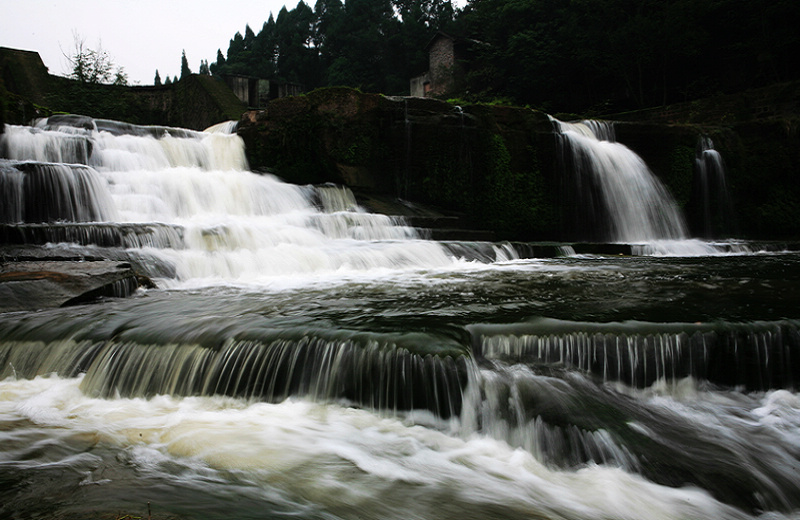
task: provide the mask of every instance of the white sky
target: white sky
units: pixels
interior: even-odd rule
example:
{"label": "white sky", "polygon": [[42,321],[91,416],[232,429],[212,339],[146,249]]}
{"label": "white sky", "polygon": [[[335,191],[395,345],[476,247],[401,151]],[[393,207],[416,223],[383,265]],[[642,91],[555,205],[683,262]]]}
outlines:
{"label": "white sky", "polygon": [[[122,66],[131,84],[151,85],[157,68],[162,79],[180,75],[181,55],[184,48],[191,71],[198,72],[201,59],[215,62],[217,49],[227,52],[229,41],[237,31],[244,34],[247,23],[257,35],[271,11],[275,17],[285,4],[290,11],[297,5],[297,1],[271,0],[0,0],[0,46],[26,50],[37,51],[51,74],[66,75],[70,69],[64,55],[74,49],[74,33],[79,34],[88,48],[97,49],[101,44],[116,66]],[[467,0],[458,0],[453,4],[463,6]],[[306,0],[312,9],[317,0]]]}

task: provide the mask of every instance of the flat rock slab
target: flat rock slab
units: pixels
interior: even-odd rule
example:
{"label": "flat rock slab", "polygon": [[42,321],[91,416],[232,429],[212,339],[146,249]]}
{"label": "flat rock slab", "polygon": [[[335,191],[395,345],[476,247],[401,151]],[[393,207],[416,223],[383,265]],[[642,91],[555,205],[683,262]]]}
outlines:
{"label": "flat rock slab", "polygon": [[59,307],[88,302],[103,296],[130,296],[139,286],[136,274],[128,263],[113,261],[43,261],[13,262],[0,264],[0,312]]}

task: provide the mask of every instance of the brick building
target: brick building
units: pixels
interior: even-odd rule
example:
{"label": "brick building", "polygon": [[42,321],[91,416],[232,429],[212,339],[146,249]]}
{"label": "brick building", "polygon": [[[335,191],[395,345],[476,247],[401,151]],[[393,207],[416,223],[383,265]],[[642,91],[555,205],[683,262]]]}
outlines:
{"label": "brick building", "polygon": [[457,38],[442,32],[437,32],[430,41],[425,48],[429,56],[429,70],[423,74],[410,80],[410,95],[417,97],[442,97],[455,90],[463,80],[467,64],[471,57],[471,47],[474,41],[462,38]]}

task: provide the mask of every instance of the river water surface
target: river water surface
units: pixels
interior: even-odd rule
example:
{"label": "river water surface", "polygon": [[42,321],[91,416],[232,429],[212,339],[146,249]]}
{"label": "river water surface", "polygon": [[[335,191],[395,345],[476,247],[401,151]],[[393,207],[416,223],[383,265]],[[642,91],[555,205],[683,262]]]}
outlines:
{"label": "river water surface", "polygon": [[[66,308],[0,313],[0,518],[117,518],[126,515],[157,518],[462,519],[641,519],[800,518],[800,256],[781,247],[728,242],[717,244],[678,238],[640,242],[647,256],[564,255],[553,259],[522,258],[511,244],[441,243],[422,239],[400,220],[361,211],[344,188],[298,187],[248,172],[236,135],[129,128],[105,121],[82,125],[41,122],[38,128],[7,127],[4,197],[36,176],[58,185],[54,199],[82,200],[92,211],[36,220],[59,224],[100,222],[106,229],[135,222],[150,230],[121,249],[61,240],[44,248],[109,256],[133,263],[153,278],[158,288],[140,290],[131,297]],[[25,229],[25,198],[20,194],[4,220]]]}

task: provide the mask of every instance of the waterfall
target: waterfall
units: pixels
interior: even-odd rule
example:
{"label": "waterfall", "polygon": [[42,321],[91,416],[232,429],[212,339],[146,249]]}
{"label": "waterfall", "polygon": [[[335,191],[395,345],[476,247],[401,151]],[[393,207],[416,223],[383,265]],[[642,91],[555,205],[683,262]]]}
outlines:
{"label": "waterfall", "polygon": [[[580,472],[599,465],[610,466],[627,473],[640,473],[655,482],[670,486],[700,485],[714,496],[747,508],[796,510],[798,482],[794,470],[781,462],[797,460],[796,446],[775,457],[774,444],[782,435],[756,443],[743,450],[740,443],[743,436],[767,434],[765,424],[721,413],[721,408],[734,404],[720,395],[709,396],[690,379],[653,387],[647,390],[617,393],[578,374],[542,374],[537,368],[493,362],[489,367],[471,372],[470,386],[465,393],[462,435],[468,438],[478,433],[501,440],[513,447],[532,454],[551,467],[572,468]],[[776,392],[775,399],[795,399],[787,392]],[[713,405],[715,398],[725,402],[720,408]],[[796,429],[778,422],[781,428]],[[714,514],[697,518],[715,518]]]}
{"label": "waterfall", "polygon": [[679,324],[634,323],[604,324],[573,323],[556,320],[540,319],[527,327],[516,327],[515,331],[503,330],[503,326],[482,326],[473,328],[479,349],[476,355],[488,359],[545,366],[571,367],[594,375],[608,382],[621,382],[634,387],[648,387],[658,381],[673,381],[689,377],[722,385],[761,391],[773,388],[796,388],[800,382],[796,378],[800,370],[800,324],[794,321],[740,324]]}
{"label": "waterfall", "polygon": [[[260,283],[289,274],[346,272],[352,270],[411,269],[451,265],[454,256],[436,242],[421,240],[415,230],[397,218],[367,213],[359,208],[350,189],[331,186],[297,186],[284,183],[273,176],[249,172],[242,140],[232,132],[236,125],[226,123],[202,132],[155,126],[140,126],[79,116],[52,116],[37,122],[35,127],[7,126],[0,143],[7,159],[0,166],[0,180],[5,198],[1,223],[59,222],[61,234],[28,229],[6,235],[27,236],[78,237],[83,243],[93,236],[130,246],[137,242],[108,235],[110,227],[129,226],[111,234],[145,236],[140,230],[176,230],[167,242],[146,240],[141,245],[171,244],[152,253],[174,268],[178,280],[163,280],[168,285],[199,279],[221,283]],[[102,222],[106,229],[98,233],[73,224]]]}
{"label": "waterfall", "polygon": [[66,164],[23,162],[0,164],[0,185],[4,199],[0,222],[7,223],[34,223],[64,221],[73,222],[100,222],[112,219],[117,215],[107,187],[95,170],[86,166],[75,164]]}
{"label": "waterfall", "polygon": [[676,204],[666,189],[638,155],[623,145],[616,142],[612,124],[595,121],[586,121],[578,123],[566,123],[553,119],[562,152],[562,164],[565,170],[564,189],[570,202],[568,209],[569,232],[582,240],[625,242],[641,242],[684,239],[687,235],[686,227]]}
{"label": "waterfall", "polygon": [[460,413],[462,388],[466,381],[466,358],[419,356],[388,341],[361,341],[356,337],[338,339],[302,336],[295,339],[285,338],[250,340],[229,340],[217,349],[195,344],[148,345],[133,341],[59,341],[47,343],[36,341],[7,341],[0,344],[0,378],[11,376],[29,378],[50,373],[72,378],[83,372],[82,390],[88,395],[109,398],[117,396],[150,398],[157,395],[196,396],[222,395],[271,402],[280,402],[292,396],[302,396],[319,401],[344,399],[357,405],[382,410],[426,409],[444,418]]}
{"label": "waterfall", "polygon": [[695,218],[693,220],[699,235],[707,238],[724,237],[735,231],[733,206],[727,184],[725,165],[721,155],[714,147],[714,143],[709,137],[701,136],[698,142],[697,151],[694,165],[693,200]]}
{"label": "waterfall", "polygon": [[569,384],[557,384],[554,380],[538,376],[525,366],[496,364],[489,369],[477,369],[470,372],[471,379],[464,398],[462,420],[463,435],[470,435],[478,431],[536,454],[539,459],[560,467],[578,467],[589,462],[619,467],[631,471],[641,471],[641,463],[635,455],[615,439],[613,434],[607,430],[575,425],[565,426],[553,420],[552,409],[568,409],[572,407]]}

